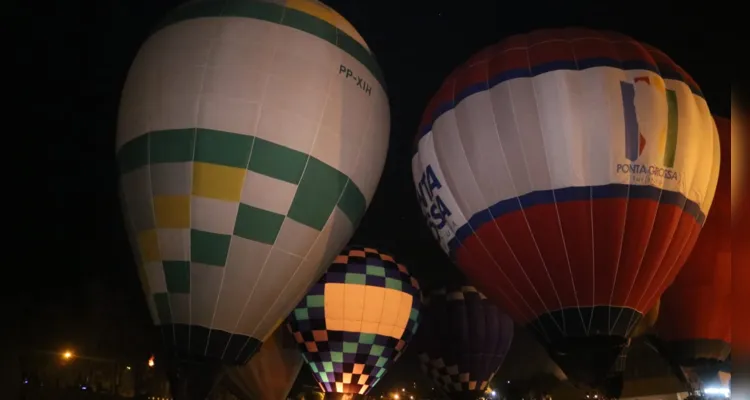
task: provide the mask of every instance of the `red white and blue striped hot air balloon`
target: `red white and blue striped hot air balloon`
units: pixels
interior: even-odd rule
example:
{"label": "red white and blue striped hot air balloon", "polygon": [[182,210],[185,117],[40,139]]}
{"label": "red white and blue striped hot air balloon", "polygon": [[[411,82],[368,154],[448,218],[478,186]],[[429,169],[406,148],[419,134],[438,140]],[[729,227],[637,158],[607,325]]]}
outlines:
{"label": "red white and blue striped hot air balloon", "polygon": [[539,31],[513,36],[477,53],[447,78],[424,112],[412,162],[414,182],[425,217],[444,250],[479,289],[521,324],[532,327],[570,379],[589,386],[601,383],[635,325],[650,310],[683,263],[712,203],[719,170],[719,142],[711,113],[697,84],[663,52],[616,33],[573,28]]}

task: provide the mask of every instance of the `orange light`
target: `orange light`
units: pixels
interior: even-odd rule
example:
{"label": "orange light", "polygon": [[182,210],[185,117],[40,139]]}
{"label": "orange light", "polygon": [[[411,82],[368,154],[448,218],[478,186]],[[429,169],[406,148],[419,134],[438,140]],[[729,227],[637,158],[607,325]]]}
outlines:
{"label": "orange light", "polygon": [[70,360],[72,357],[73,359],[73,354],[71,351],[67,350],[66,351],[62,353],[62,358],[65,360]]}
{"label": "orange light", "polygon": [[154,360],[154,356],[153,355],[149,358],[148,362],[148,366],[152,368],[153,368],[155,364]]}

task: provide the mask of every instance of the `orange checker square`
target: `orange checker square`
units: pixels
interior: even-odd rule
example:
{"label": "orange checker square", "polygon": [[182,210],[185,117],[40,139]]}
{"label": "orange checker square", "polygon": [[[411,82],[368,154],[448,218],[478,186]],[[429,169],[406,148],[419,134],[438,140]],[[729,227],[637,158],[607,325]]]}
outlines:
{"label": "orange checker square", "polygon": [[389,255],[381,253],[380,256],[381,260],[386,261],[395,262],[395,261],[393,257]]}
{"label": "orange checker square", "polygon": [[333,262],[335,264],[347,264],[348,262],[348,256],[346,255],[342,255],[340,254],[339,256],[338,254]]}
{"label": "orange checker square", "polygon": [[318,352],[317,344],[314,342],[305,342],[305,346],[308,352]]}
{"label": "orange checker square", "polygon": [[365,257],[366,255],[366,253],[364,251],[360,250],[350,250],[348,254],[349,257]]}
{"label": "orange checker square", "polygon": [[405,266],[401,264],[397,264],[397,267],[400,272],[408,274],[408,271]]}
{"label": "orange checker square", "polygon": [[328,334],[326,330],[314,330],[313,332],[312,330],[313,337],[316,342],[324,342],[328,341]]}
{"label": "orange checker square", "polygon": [[363,364],[356,364],[356,362],[353,366],[353,373],[358,374],[362,374],[364,370],[365,365]]}

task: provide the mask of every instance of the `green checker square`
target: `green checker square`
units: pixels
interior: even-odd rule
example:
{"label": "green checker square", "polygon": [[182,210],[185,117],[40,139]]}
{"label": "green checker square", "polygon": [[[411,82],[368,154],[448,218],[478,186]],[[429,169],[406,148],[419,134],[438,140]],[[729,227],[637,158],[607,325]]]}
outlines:
{"label": "green checker square", "polygon": [[163,325],[171,323],[171,309],[169,301],[168,293],[154,293],[153,297],[155,304],[158,317],[161,325]]}
{"label": "green checker square", "polygon": [[234,229],[234,235],[258,242],[269,244],[273,244],[277,237],[285,217],[282,215],[265,210],[240,203]]}
{"label": "green checker square", "polygon": [[319,372],[319,371],[315,363],[309,363],[307,359],[303,353],[303,360],[310,366],[311,370],[315,373]]}
{"label": "green checker square", "polygon": [[332,372],[334,371],[332,362],[325,361],[321,363],[323,367],[323,371],[328,372]]}
{"label": "green checker square", "polygon": [[356,186],[353,181],[349,180],[339,201],[338,206],[341,210],[349,219],[354,226],[358,224],[365,212],[367,207],[365,198],[361,191]]}
{"label": "green checker square", "polygon": [[326,373],[324,372],[319,372],[318,374],[321,379],[321,382],[328,382],[328,378]]}
{"label": "green checker square", "polygon": [[168,293],[190,293],[190,263],[187,261],[162,261]]}
{"label": "green checker square", "polygon": [[244,169],[247,167],[251,151],[253,145],[254,137],[250,136],[227,132],[207,129],[197,129],[194,161],[215,164]]}
{"label": "green checker square", "polygon": [[385,278],[386,288],[395,289],[400,291],[403,290],[403,285],[402,281],[397,279],[391,278]]}
{"label": "green checker square", "polygon": [[417,331],[420,325],[418,325],[420,324],[415,322],[413,325],[411,330],[412,334],[415,334]]}
{"label": "green checker square", "polygon": [[324,296],[322,295],[308,295],[306,298],[306,305],[309,307],[324,307]]}
{"label": "green checker square", "polygon": [[193,160],[195,136],[195,128],[181,129],[156,131],[149,133],[150,163],[188,162]]}
{"label": "green checker square", "polygon": [[191,229],[191,261],[204,264],[223,267],[226,263],[231,236]]}
{"label": "green checker square", "polygon": [[417,321],[419,317],[419,310],[415,308],[412,308],[409,319],[413,321]]}
{"label": "green checker square", "polygon": [[380,266],[376,266],[368,265],[366,267],[366,274],[372,276],[385,277],[385,268]]}
{"label": "green checker square", "polygon": [[343,351],[344,353],[353,354],[357,354],[358,348],[358,343],[344,342],[343,345]]}
{"label": "green checker square", "polygon": [[330,353],[331,361],[336,363],[340,363],[343,362],[343,353],[341,352],[331,351]]}
{"label": "green checker square", "polygon": [[376,378],[381,378],[385,371],[384,369],[380,369],[376,375]]}
{"label": "green checker square", "polygon": [[378,367],[384,367],[388,361],[388,359],[384,357],[379,357],[378,360],[375,365]]}
{"label": "green checker square", "polygon": [[346,176],[332,167],[314,158],[310,157],[287,216],[296,221],[320,231],[325,225],[340,197],[348,180]]}
{"label": "green checker square", "polygon": [[253,0],[229,0],[226,5],[221,15],[224,17],[241,17],[258,19],[278,23],[282,18],[284,11],[284,7],[269,2]]}
{"label": "green checker square", "polygon": [[366,282],[366,276],[365,274],[353,273],[346,273],[345,278],[345,283],[350,284],[359,284],[364,285]]}
{"label": "green checker square", "polygon": [[118,152],[117,157],[121,173],[126,173],[137,169],[148,164],[149,156],[149,138],[148,134],[143,134],[128,142],[123,145]]}
{"label": "green checker square", "polygon": [[309,316],[308,309],[304,308],[299,308],[294,310],[295,318],[299,320],[308,320]]}
{"label": "green checker square", "polygon": [[359,343],[364,344],[373,344],[375,340],[375,334],[361,333],[360,334],[359,339]]}
{"label": "green checker square", "polygon": [[384,347],[379,345],[373,345],[371,346],[370,355],[377,356],[381,356],[384,350]]}
{"label": "green checker square", "polygon": [[292,149],[256,137],[248,166],[248,169],[257,173],[294,184],[296,184],[300,181],[308,159],[308,155]]}
{"label": "green checker square", "polygon": [[337,29],[325,21],[317,18],[308,14],[291,8],[287,8],[282,21],[282,25],[288,26],[311,34],[327,41],[332,44],[336,45],[337,35]]}

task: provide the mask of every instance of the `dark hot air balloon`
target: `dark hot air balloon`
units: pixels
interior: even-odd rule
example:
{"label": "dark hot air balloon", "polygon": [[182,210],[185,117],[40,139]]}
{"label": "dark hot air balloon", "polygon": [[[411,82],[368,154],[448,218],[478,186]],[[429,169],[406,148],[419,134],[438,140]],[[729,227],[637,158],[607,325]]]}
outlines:
{"label": "dark hot air balloon", "polygon": [[592,387],[600,384],[625,345],[632,328],[650,310],[687,257],[712,203],[718,173],[719,143],[711,113],[697,84],[663,52],[618,33],[573,28],[545,30],[512,36],[475,54],[446,79],[423,113],[412,164],[414,182],[424,215],[440,244],[474,285],[518,323],[532,328],[571,381]]}
{"label": "dark hot air balloon", "polygon": [[422,369],[433,381],[435,386],[439,388],[452,399],[475,399],[482,396],[506,356],[513,337],[513,324],[511,319],[501,311],[474,287],[466,285],[457,285],[433,291],[426,300],[426,310],[419,336],[415,344]]}
{"label": "dark hot air balloon", "polygon": [[722,160],[717,189],[710,215],[684,267],[661,297],[661,312],[656,327],[659,343],[657,347],[667,359],[678,366],[694,389],[723,386],[720,377],[724,362],[730,354],[732,337],[731,311],[734,305],[732,300],[731,195],[730,146],[730,119],[715,117],[719,136],[722,143]]}
{"label": "dark hot air balloon", "polygon": [[390,255],[371,248],[351,246],[342,251],[327,271],[311,289],[288,318],[288,327],[299,345],[305,360],[327,398],[354,398],[368,393],[379,381],[390,367],[403,353],[420,324],[422,303],[420,288],[416,279]]}

